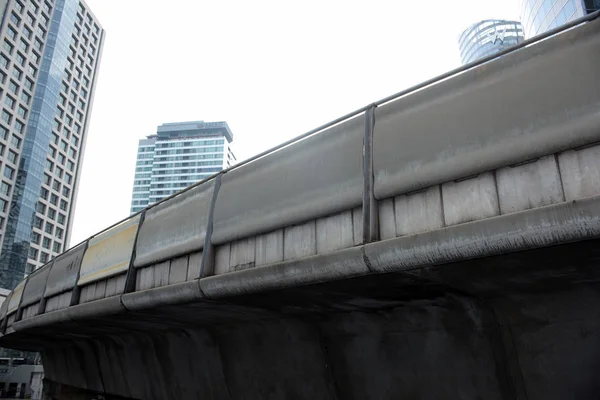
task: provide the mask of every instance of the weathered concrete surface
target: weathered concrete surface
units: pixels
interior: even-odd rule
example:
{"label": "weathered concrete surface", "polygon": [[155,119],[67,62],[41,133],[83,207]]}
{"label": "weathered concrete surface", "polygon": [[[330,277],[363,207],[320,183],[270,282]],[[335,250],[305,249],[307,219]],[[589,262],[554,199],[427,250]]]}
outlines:
{"label": "weathered concrete surface", "polygon": [[360,276],[355,278],[243,295],[222,300],[201,300],[183,305],[165,306],[46,326],[26,334],[4,336],[2,345],[25,346],[40,342],[48,380],[100,393],[138,399],[383,399],[407,398],[422,399],[444,398],[461,399],[533,399],[596,398],[600,387],[600,309],[592,305],[600,302],[599,240],[576,243],[388,274]]}

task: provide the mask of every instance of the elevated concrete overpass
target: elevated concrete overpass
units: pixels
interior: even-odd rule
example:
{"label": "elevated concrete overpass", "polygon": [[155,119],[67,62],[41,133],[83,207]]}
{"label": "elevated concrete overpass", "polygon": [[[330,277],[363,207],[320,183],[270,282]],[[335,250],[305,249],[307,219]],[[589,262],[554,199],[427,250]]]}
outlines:
{"label": "elevated concrete overpass", "polygon": [[307,134],[296,142],[224,172],[111,227],[64,253],[29,276],[13,291],[0,310],[2,346],[42,352],[49,390],[55,398],[90,398],[99,392],[107,398],[164,399],[351,399],[435,398],[534,399],[595,398],[600,390],[600,245],[600,23],[594,14],[588,22],[512,52],[381,101]]}

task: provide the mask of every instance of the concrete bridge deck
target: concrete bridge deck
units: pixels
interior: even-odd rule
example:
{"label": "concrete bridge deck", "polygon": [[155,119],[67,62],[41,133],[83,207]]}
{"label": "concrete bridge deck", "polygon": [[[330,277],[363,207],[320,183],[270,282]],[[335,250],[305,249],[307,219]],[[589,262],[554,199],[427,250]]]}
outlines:
{"label": "concrete bridge deck", "polygon": [[40,351],[55,398],[91,398],[91,393],[102,393],[108,398],[163,399],[340,399],[436,398],[535,399],[595,398],[600,385],[597,378],[600,367],[598,240],[600,233],[600,21],[594,20],[408,94],[374,104],[355,115],[276,152],[220,174],[88,239],[30,275],[14,290],[1,308],[1,346]]}

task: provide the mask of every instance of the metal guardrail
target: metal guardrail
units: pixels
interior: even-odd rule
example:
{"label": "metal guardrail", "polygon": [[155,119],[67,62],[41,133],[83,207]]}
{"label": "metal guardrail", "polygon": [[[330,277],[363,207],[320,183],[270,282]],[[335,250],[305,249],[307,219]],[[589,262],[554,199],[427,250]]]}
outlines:
{"label": "metal guardrail", "polygon": [[[235,165],[217,173],[162,200],[147,207],[143,210],[113,224],[61,254],[61,256],[83,244],[87,248],[90,241],[124,222],[134,219],[139,219],[130,259],[126,271],[126,281],[124,293],[129,293],[135,291],[136,273],[134,266],[135,250],[138,234],[144,222],[144,217],[147,211],[162,204],[207,182],[214,180],[220,182],[220,178],[227,173],[249,164],[318,133],[342,123],[361,114],[365,113],[365,123],[363,149],[363,186],[362,209],[363,243],[370,243],[378,240],[379,230],[377,224],[377,202],[374,195],[373,158],[372,143],[375,120],[375,109],[380,106],[403,97],[471,69],[570,29],[583,23],[597,19],[600,15],[600,10],[588,15],[524,41],[508,49],[457,68],[367,105],[342,116],[260,153]],[[15,321],[19,320],[22,315],[21,305],[23,292],[27,291],[28,276],[20,286],[20,292],[16,294],[18,298],[13,298],[15,293],[11,292],[0,312],[0,332],[5,333],[9,316],[15,315]],[[202,269],[213,251],[210,241],[210,235],[212,231],[212,215],[219,185],[215,185],[214,191],[210,207],[211,211],[205,240]],[[71,306],[79,303],[79,287],[78,283],[84,255],[78,266],[77,277],[72,292]],[[54,259],[40,268],[51,268],[55,265]],[[39,302],[44,303],[47,293],[43,293]],[[201,269],[199,279],[205,276]],[[40,313],[44,312],[40,303]],[[18,302],[18,308],[13,306]]]}

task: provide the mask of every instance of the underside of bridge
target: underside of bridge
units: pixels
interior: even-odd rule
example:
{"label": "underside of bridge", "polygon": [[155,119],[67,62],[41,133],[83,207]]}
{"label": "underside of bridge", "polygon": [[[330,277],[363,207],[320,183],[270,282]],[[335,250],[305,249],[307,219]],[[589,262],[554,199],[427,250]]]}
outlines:
{"label": "underside of bridge", "polygon": [[[225,301],[200,301],[73,322],[53,325],[5,337],[3,345],[31,349],[41,344],[48,389],[56,398],[93,398],[92,393],[104,393],[106,398],[165,399],[386,399],[398,398],[497,399],[535,399],[596,398],[600,390],[600,280],[598,240],[587,241],[450,264],[428,266],[395,273],[366,276],[229,298]],[[78,387],[78,397],[63,384]]]}

